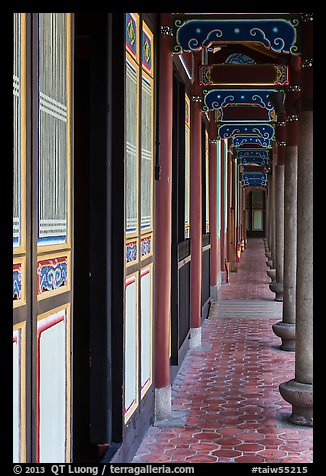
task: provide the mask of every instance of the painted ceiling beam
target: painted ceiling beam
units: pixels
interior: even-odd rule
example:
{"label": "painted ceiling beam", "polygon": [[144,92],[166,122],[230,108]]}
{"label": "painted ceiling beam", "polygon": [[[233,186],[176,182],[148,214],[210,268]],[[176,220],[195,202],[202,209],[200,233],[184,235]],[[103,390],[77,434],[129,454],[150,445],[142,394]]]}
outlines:
{"label": "painted ceiling beam", "polygon": [[246,157],[242,158],[237,158],[239,163],[244,166],[249,165],[266,165],[269,163],[269,159],[267,159],[259,157]]}
{"label": "painted ceiling beam", "polygon": [[265,166],[269,165],[269,149],[245,149],[237,148],[236,151],[235,158],[237,161],[237,163],[243,166],[250,165],[258,165]]}
{"label": "painted ceiling beam", "polygon": [[243,172],[241,176],[241,185],[244,186],[266,186],[268,181],[268,175],[261,172],[257,173],[251,172]]}
{"label": "painted ceiling beam", "polygon": [[241,160],[244,159],[244,160],[248,159],[249,160],[254,159],[258,159],[266,161],[270,160],[269,159],[269,153],[267,150],[263,149],[239,149],[238,151],[237,149],[236,157]]}
{"label": "painted ceiling beam", "polygon": [[298,15],[286,18],[254,19],[215,19],[195,18],[184,15],[179,15],[175,14],[173,19],[174,39],[173,53],[179,54],[185,51],[199,51],[203,48],[207,48],[214,44],[241,43],[257,43],[277,53],[296,54],[300,54],[300,23]]}
{"label": "painted ceiling beam", "polygon": [[272,19],[277,19],[281,18],[290,19],[298,15],[291,13],[287,12],[281,13],[280,12],[276,13],[266,13],[268,12],[263,13],[251,12],[253,13],[246,12],[242,13],[226,12],[220,13],[222,12],[203,13],[197,12],[199,13],[191,12],[182,12],[177,13],[172,13],[173,16],[178,16],[185,15],[190,18],[192,17],[198,19],[198,18],[211,19]]}
{"label": "painted ceiling beam", "polygon": [[272,143],[275,136],[275,127],[269,124],[239,124],[224,124],[217,127],[218,133],[218,137],[221,139],[226,139],[231,138],[232,144],[235,148],[248,145],[257,145],[264,148],[272,148]]}
{"label": "painted ceiling beam", "polygon": [[202,110],[205,111],[220,109],[221,114],[218,120],[220,121],[224,121],[224,108],[240,106],[253,107],[265,109],[268,113],[266,121],[268,122],[272,121],[276,121],[276,114],[274,109],[274,105],[269,99],[270,95],[279,91],[276,89],[218,89],[202,88]]}
{"label": "painted ceiling beam", "polygon": [[257,180],[265,180],[267,175],[261,172],[245,172],[242,174],[242,178],[244,179]]}
{"label": "painted ceiling beam", "polygon": [[221,139],[226,139],[231,137],[240,136],[246,136],[244,135],[260,137],[267,139],[274,139],[275,135],[275,127],[270,124],[254,124],[252,123],[244,124],[224,124],[218,127],[218,134]]}
{"label": "painted ceiling beam", "polygon": [[232,145],[236,148],[238,148],[244,145],[247,146],[251,144],[256,145],[258,145],[264,148],[271,149],[272,147],[272,140],[261,137],[251,136],[244,136],[238,135],[233,137],[232,138]]}
{"label": "painted ceiling beam", "polygon": [[245,184],[241,183],[241,187],[244,188],[250,188],[261,189],[265,190],[267,186],[268,185],[262,185],[258,183],[253,183]]}
{"label": "painted ceiling beam", "polygon": [[226,63],[222,64],[205,65],[200,67],[200,85],[205,86],[275,86],[285,86],[289,84],[289,79],[288,66],[283,64],[241,64]]}
{"label": "painted ceiling beam", "polygon": [[253,187],[266,188],[267,184],[262,184],[261,182],[257,181],[250,181],[246,182],[242,181],[241,184],[242,188]]}
{"label": "painted ceiling beam", "polygon": [[256,186],[266,187],[267,185],[267,179],[266,181],[254,180],[242,180],[241,184],[243,187]]}
{"label": "painted ceiling beam", "polygon": [[221,139],[232,139],[232,145],[236,148],[243,146],[254,145],[269,149],[271,149],[273,145],[273,140],[275,136],[275,127],[269,124],[224,124],[221,126],[217,127],[218,133],[218,137]]}

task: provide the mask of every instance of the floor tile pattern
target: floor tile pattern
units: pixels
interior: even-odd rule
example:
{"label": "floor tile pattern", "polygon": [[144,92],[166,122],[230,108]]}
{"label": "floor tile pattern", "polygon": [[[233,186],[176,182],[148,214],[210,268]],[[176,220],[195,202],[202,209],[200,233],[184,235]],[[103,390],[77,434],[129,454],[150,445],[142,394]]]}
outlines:
{"label": "floor tile pattern", "polygon": [[[291,411],[291,406],[281,398],[278,388],[279,384],[294,377],[294,353],[279,351],[280,339],[272,332],[272,324],[278,321],[280,317],[257,316],[257,306],[252,316],[248,307],[248,316],[223,316],[216,302],[211,306],[209,319],[205,320],[202,329],[202,341],[203,345],[212,344],[209,351],[188,351],[172,388],[172,410],[184,410],[188,412],[185,426],[177,428],[150,427],[132,462],[213,463],[217,462],[254,463],[312,463],[312,429],[290,424],[287,419]],[[219,300],[260,300],[270,304],[274,297],[268,287],[263,240],[249,240],[247,249],[243,252],[238,272],[231,274],[230,282],[222,287],[219,294]]]}

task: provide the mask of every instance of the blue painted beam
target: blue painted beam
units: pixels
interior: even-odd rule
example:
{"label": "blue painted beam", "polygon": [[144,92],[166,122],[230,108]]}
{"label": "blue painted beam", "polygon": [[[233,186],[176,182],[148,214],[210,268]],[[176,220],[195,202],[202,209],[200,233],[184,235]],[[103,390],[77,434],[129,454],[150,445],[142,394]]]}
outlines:
{"label": "blue painted beam", "polygon": [[282,19],[228,19],[224,20],[220,19],[192,19],[182,16],[175,15],[174,24],[174,36],[175,42],[173,52],[179,54],[185,51],[198,51],[203,48],[207,48],[213,44],[233,42],[252,42],[259,43],[277,53],[285,53],[300,54],[298,43],[299,34],[298,30],[299,22],[298,18]]}
{"label": "blue painted beam", "polygon": [[203,99],[203,105],[202,109],[205,111],[210,110],[214,110],[232,105],[244,105],[263,108],[272,111],[275,107],[268,97],[279,90],[275,89],[202,89]]}
{"label": "blue painted beam", "polygon": [[268,124],[251,123],[245,124],[241,123],[239,124],[224,124],[218,127],[218,132],[221,139],[224,139],[236,136],[237,135],[246,135],[262,137],[268,139],[273,139],[275,135],[275,126]]}
{"label": "blue painted beam", "polygon": [[263,149],[254,149],[248,148],[250,149],[241,149],[237,151],[236,157],[240,159],[245,158],[258,158],[266,160],[268,160],[269,156],[269,152]]}

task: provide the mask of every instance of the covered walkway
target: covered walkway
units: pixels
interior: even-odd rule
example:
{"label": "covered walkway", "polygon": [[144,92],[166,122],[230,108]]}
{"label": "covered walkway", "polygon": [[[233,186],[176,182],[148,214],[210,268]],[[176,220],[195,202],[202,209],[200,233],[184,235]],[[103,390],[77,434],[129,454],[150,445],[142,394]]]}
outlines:
{"label": "covered walkway", "polygon": [[168,13],[152,12],[25,12],[9,14],[13,48],[13,200],[12,247],[3,253],[12,255],[13,463],[71,463],[91,466],[99,463],[162,462],[197,462],[308,463],[312,461],[313,382],[313,12],[260,12],[255,12]]}
{"label": "covered walkway", "polygon": [[292,406],[282,398],[279,392],[279,384],[294,377],[294,353],[279,351],[279,340],[271,328],[282,316],[282,303],[273,301],[274,295],[269,289],[269,280],[266,273],[263,239],[249,239],[247,248],[242,254],[237,273],[230,273],[230,282],[220,288],[218,301],[212,303],[208,319],[203,324],[201,350],[189,351],[174,382],[172,389],[172,409],[176,411],[183,410],[186,417],[175,426],[167,427],[150,427],[132,462],[156,462],[203,463],[207,462],[288,463],[312,463],[312,428],[296,426],[288,422]]}

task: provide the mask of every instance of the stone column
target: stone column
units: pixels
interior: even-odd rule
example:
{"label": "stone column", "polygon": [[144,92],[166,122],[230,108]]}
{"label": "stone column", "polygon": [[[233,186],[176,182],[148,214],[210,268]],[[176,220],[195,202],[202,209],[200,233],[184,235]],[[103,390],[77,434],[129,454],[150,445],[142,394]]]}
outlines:
{"label": "stone column", "polygon": [[266,211],[267,213],[267,220],[268,224],[267,229],[267,242],[266,246],[267,250],[265,251],[269,253],[269,254],[266,253],[267,258],[270,260],[272,256],[272,211],[273,213],[272,204],[272,188],[273,176],[270,172],[268,178],[268,192],[267,201],[268,207]]}
{"label": "stone column", "polygon": [[280,385],[280,392],[283,398],[292,405],[292,413],[290,419],[295,424],[313,426],[313,107],[313,90],[312,86],[313,66],[312,52],[313,22],[313,14],[303,14],[302,44],[303,46],[301,68],[301,109],[299,115],[299,128],[298,181],[297,185],[298,193],[297,236],[297,270],[296,293],[296,341],[295,364],[295,378]]}
{"label": "stone column", "polygon": [[156,268],[155,311],[155,421],[161,421],[171,417],[171,395],[169,346],[170,334],[171,270],[172,211],[172,149],[173,83],[172,42],[171,15],[164,13],[160,14],[161,27],[160,50],[160,76],[161,80],[160,95],[160,178],[156,183],[156,243],[155,264]]}
{"label": "stone column", "polygon": [[269,215],[269,249],[272,254],[273,244],[273,195],[273,183],[274,177],[272,173],[271,172],[269,178],[271,187],[270,185],[269,210],[270,210]]}
{"label": "stone column", "polygon": [[243,207],[242,211],[243,215],[243,234],[244,244],[245,250],[247,247],[247,232],[246,213],[246,191],[244,187],[242,190],[242,199]]}
{"label": "stone column", "polygon": [[281,350],[295,351],[295,330],[296,308],[296,263],[297,241],[297,176],[298,148],[299,130],[298,123],[297,106],[300,96],[300,68],[298,64],[292,68],[290,73],[291,77],[291,84],[288,88],[286,99],[287,119],[287,141],[285,163],[285,191],[284,195],[285,209],[284,232],[284,269],[283,292],[283,319],[273,326],[274,333],[282,339]]}
{"label": "stone column", "polygon": [[281,350],[295,351],[295,312],[296,308],[295,303],[296,267],[296,253],[297,213],[297,146],[287,146],[285,163],[284,196],[285,207],[284,212],[284,269],[283,292],[283,320],[273,326],[274,333],[282,339]]}
{"label": "stone column", "polygon": [[286,139],[285,133],[286,129],[285,115],[279,112],[278,116],[279,120],[277,124],[277,164],[275,169],[276,173],[275,182],[275,208],[276,218],[275,222],[276,226],[276,260],[275,264],[276,274],[276,279],[269,286],[271,291],[276,294],[275,301],[283,301],[283,282],[284,260],[284,167],[285,149],[286,143],[284,139]]}
{"label": "stone column", "polygon": [[275,235],[275,184],[276,178],[275,180],[276,172],[276,165],[277,157],[276,152],[273,151],[272,175],[272,179],[271,202],[271,254],[271,260],[270,267],[275,270],[275,275],[276,273],[275,264],[276,260],[276,256]]}
{"label": "stone column", "polygon": [[269,261],[271,259],[271,255],[270,234],[270,225],[271,203],[271,199],[270,201],[271,193],[271,174],[269,174],[268,179],[267,191],[266,196],[266,212],[265,227],[266,225],[265,232],[264,244],[265,248],[265,255]]}
{"label": "stone column", "polygon": [[271,291],[276,294],[275,301],[283,301],[283,267],[284,245],[284,165],[276,165],[275,190],[275,221],[276,229],[275,238],[276,256],[275,265],[276,273],[275,280],[269,286]]}
{"label": "stone column", "polygon": [[202,275],[202,152],[201,129],[201,100],[198,76],[199,66],[199,57],[195,55],[195,74],[191,107],[191,153],[190,176],[190,205],[191,209],[190,224],[191,254],[190,289],[190,341],[189,343],[190,349],[195,349],[201,346],[201,297]]}
{"label": "stone column", "polygon": [[265,203],[266,203],[265,216],[265,234],[264,241],[265,249],[266,253],[270,252],[269,243],[269,204],[270,190],[268,186],[267,188],[266,198]]}
{"label": "stone column", "polygon": [[[273,183],[272,202],[273,206],[272,217],[272,254],[271,261],[272,259],[271,269],[275,269],[275,275],[276,277],[276,256],[277,252],[276,243],[276,174],[277,156],[276,151],[273,155]],[[275,277],[274,278],[275,281]]]}
{"label": "stone column", "polygon": [[275,233],[275,186],[276,178],[275,180],[276,172],[276,163],[277,159],[276,146],[274,143],[273,145],[272,166],[271,183],[270,212],[270,233],[271,245],[270,249],[271,255],[266,264],[271,268],[267,272],[268,275],[274,282],[276,278],[276,256]]}

